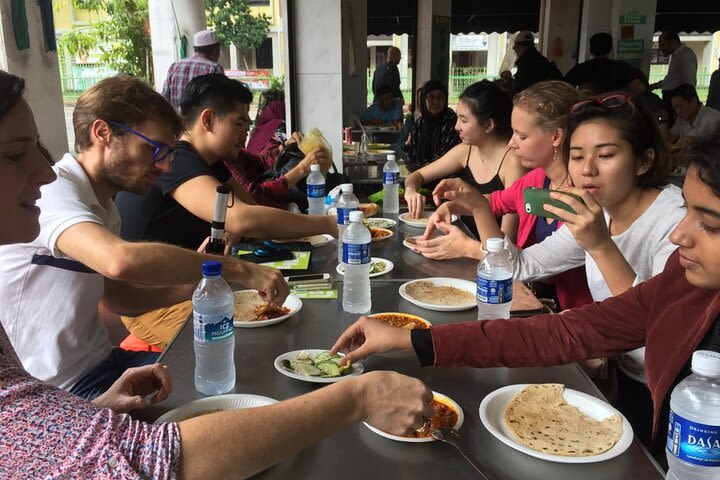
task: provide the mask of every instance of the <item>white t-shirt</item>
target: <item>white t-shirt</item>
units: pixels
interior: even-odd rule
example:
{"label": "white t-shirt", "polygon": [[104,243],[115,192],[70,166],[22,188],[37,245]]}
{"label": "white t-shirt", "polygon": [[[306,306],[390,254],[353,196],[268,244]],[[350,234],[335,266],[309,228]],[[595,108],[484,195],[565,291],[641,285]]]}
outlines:
{"label": "white t-shirt", "polygon": [[693,50],[682,43],[671,55],[667,73],[662,82],[662,90],[667,91],[671,90],[682,84],[689,84],[696,87],[697,79],[697,73],[698,65],[697,58]]}
{"label": "white t-shirt", "polygon": [[[669,256],[677,247],[669,241],[669,235],[686,213],[680,188],[674,185],[668,185],[662,189],[654,201],[627,230],[620,234],[611,237],[636,274],[634,285],[645,281],[663,271],[664,267]],[[578,245],[567,226],[564,225],[542,242],[520,251],[511,243],[506,242],[511,253],[515,268],[514,277],[522,281],[533,281],[542,279],[585,264],[588,287],[594,301],[599,302],[611,296],[611,292],[599,268],[593,258]],[[643,382],[644,347],[622,356],[620,360],[621,367],[631,377]],[[610,218],[605,214],[606,223]]]}
{"label": "white t-shirt", "polygon": [[67,228],[82,222],[91,222],[103,225],[117,235],[120,230],[120,216],[112,201],[107,209],[100,204],[83,169],[71,155],[66,154],[53,168],[58,177],[56,181],[41,188],[42,197],[36,204],[41,208],[40,223],[41,230],[37,239],[29,244],[0,246],[0,302],[4,307],[0,319],[23,365],[31,375],[61,388],[68,389],[110,354],[112,348],[105,328],[99,321],[98,306],[104,292],[104,280],[102,276],[69,257],[62,255],[55,246],[58,238]]}
{"label": "white t-shirt", "polygon": [[678,136],[701,137],[708,137],[714,134],[720,127],[720,112],[710,107],[701,105],[695,120],[692,124],[686,120],[678,118],[672,128],[671,133]]}

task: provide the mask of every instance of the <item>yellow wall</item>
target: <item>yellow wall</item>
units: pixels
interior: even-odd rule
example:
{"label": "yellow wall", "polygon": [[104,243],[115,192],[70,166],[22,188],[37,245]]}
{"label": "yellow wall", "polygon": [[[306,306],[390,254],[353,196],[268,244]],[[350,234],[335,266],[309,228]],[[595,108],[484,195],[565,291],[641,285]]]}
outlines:
{"label": "yellow wall", "polygon": [[80,26],[88,25],[90,21],[101,19],[105,15],[100,15],[83,10],[73,8],[71,0],[52,0],[54,11],[54,21],[57,32],[61,32],[71,30]]}
{"label": "yellow wall", "polygon": [[279,23],[280,16],[279,13],[280,5],[279,7],[280,2],[275,0],[271,0],[269,6],[251,6],[250,10],[252,14],[257,15],[264,14],[269,17],[270,21],[270,28],[282,26]]}

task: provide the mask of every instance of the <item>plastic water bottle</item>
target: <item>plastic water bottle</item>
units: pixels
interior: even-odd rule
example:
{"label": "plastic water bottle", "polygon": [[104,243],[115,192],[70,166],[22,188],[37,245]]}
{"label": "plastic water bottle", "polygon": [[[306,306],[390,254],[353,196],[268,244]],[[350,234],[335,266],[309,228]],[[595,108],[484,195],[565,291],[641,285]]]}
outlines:
{"label": "plastic water bottle", "polygon": [[395,213],[399,213],[399,199],[398,195],[400,170],[395,158],[395,154],[388,154],[386,163],[383,167],[383,214]]}
{"label": "plastic water bottle", "polygon": [[479,264],[477,270],[477,290],[478,320],[487,319],[496,319],[509,318],[512,299],[512,291],[513,269],[509,259],[509,255],[501,238],[489,238],[486,243],[488,252],[483,260]]}
{"label": "plastic water bottle", "polygon": [[316,164],[310,165],[311,172],[308,176],[306,182],[306,188],[308,204],[308,214],[313,215],[324,215],[325,211],[324,207],[325,201],[325,179],[320,170],[320,166]]}
{"label": "plastic water bottle", "polygon": [[720,353],[706,350],[700,350],[693,353],[691,367],[693,373],[678,384],[671,394],[669,423],[666,452],[669,469],[665,479],[672,480],[707,480],[720,478]]}
{"label": "plastic water bottle", "polygon": [[338,241],[338,263],[342,263],[342,235],[350,221],[349,218],[350,212],[358,210],[359,206],[359,202],[357,198],[353,193],[353,184],[341,184],[341,195],[338,200],[336,211],[337,209]]}
{"label": "plastic water bottle", "polygon": [[364,216],[361,211],[352,211],[350,215],[350,223],[341,236],[343,248],[342,253],[342,262],[344,267],[343,292],[343,310],[350,313],[363,313],[371,310],[370,269],[370,254],[371,234],[363,222]]}
{"label": "plastic water bottle", "polygon": [[234,359],[234,350],[235,342],[233,328],[233,316],[234,298],[233,293],[226,281],[222,277],[222,263],[218,261],[204,261],[202,267],[203,278],[195,289],[192,297],[194,329],[195,373],[195,386],[198,391],[206,395],[216,395],[226,393],[234,388],[236,377]]}

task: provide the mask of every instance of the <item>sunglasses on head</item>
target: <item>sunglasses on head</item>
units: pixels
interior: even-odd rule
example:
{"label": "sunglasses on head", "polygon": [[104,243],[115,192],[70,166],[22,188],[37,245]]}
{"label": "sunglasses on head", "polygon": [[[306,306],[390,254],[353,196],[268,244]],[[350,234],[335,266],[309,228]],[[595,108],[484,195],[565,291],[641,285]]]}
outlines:
{"label": "sunglasses on head", "polygon": [[170,164],[174,161],[177,155],[177,151],[169,146],[152,140],[123,123],[112,121],[107,122],[112,125],[135,135],[139,137],[156,148],[155,149],[153,155],[153,163],[156,164],[167,160]]}
{"label": "sunglasses on head", "polygon": [[605,96],[593,97],[577,102],[570,108],[570,114],[574,114],[586,107],[590,105],[598,105],[610,109],[618,108],[628,104],[632,105],[632,96],[625,94],[613,94]]}

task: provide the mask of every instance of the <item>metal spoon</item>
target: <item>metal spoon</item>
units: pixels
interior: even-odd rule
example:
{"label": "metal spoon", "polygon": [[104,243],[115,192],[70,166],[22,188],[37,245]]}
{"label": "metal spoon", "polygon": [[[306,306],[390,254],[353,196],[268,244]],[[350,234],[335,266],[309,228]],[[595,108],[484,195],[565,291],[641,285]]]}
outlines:
{"label": "metal spoon", "polygon": [[461,444],[460,436],[458,432],[451,428],[439,428],[432,431],[431,434],[434,439],[450,444],[457,448],[464,457],[477,471],[483,480],[493,480],[489,477],[483,472],[482,465],[475,459],[472,456]]}

